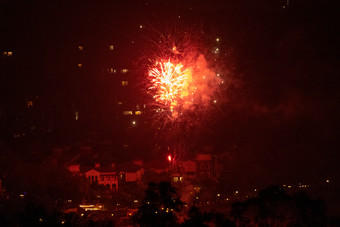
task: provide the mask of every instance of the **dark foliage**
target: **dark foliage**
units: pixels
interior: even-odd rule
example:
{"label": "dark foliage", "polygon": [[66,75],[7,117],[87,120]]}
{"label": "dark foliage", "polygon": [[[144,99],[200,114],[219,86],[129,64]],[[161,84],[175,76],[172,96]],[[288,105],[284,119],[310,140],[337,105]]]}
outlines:
{"label": "dark foliage", "polygon": [[270,186],[260,192],[258,197],[249,199],[243,202],[237,202],[233,204],[231,214],[234,220],[235,226],[248,226],[252,225],[265,226],[320,226],[318,227],[326,226],[326,212],[324,203],[320,200],[314,200],[308,197],[305,192],[299,192],[292,195],[287,194],[283,189],[278,186]]}
{"label": "dark foliage", "polygon": [[182,210],[183,204],[178,197],[175,188],[171,186],[170,182],[162,182],[158,184],[150,183],[146,192],[142,204],[139,208],[138,212],[133,217],[135,222],[141,226],[177,226],[177,218],[176,214]]}

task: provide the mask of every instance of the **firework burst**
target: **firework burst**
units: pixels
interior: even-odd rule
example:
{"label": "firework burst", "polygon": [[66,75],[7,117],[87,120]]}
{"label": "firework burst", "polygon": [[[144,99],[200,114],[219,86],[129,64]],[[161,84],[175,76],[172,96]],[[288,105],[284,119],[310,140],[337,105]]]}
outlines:
{"label": "firework burst", "polygon": [[154,68],[150,69],[149,73],[149,77],[151,84],[149,89],[154,91],[153,98],[164,107],[168,107],[174,116],[177,112],[175,111],[177,106],[179,106],[180,102],[185,99],[188,95],[187,89],[190,76],[189,69],[184,69],[182,64],[171,63],[170,59],[167,61],[161,61],[156,63]]}
{"label": "firework burst", "polygon": [[196,54],[180,61],[176,59],[159,60],[148,70],[148,76],[150,83],[149,90],[156,102],[155,106],[157,106],[156,112],[163,115],[165,114],[170,121],[175,122],[183,121],[184,119],[189,120],[188,117],[196,115],[208,108],[212,105],[216,105],[217,99],[217,94],[219,87],[223,82],[216,74],[213,70],[209,69],[206,61],[203,55]]}

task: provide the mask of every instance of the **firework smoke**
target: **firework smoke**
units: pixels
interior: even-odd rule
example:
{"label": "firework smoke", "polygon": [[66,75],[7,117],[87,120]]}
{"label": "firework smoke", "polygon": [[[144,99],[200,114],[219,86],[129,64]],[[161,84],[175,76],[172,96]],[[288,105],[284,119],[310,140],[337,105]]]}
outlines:
{"label": "firework smoke", "polygon": [[[189,54],[187,52],[181,59],[177,58],[159,59],[155,63],[149,70],[148,75],[150,83],[149,90],[155,101],[154,105],[157,113],[172,122],[191,121],[198,120],[196,119],[189,119],[194,116],[199,117],[200,113],[204,112],[211,107],[217,104],[220,88],[223,83],[223,81],[218,75],[215,70],[209,68],[207,61],[203,54],[193,52]],[[175,45],[172,49],[178,53]]]}

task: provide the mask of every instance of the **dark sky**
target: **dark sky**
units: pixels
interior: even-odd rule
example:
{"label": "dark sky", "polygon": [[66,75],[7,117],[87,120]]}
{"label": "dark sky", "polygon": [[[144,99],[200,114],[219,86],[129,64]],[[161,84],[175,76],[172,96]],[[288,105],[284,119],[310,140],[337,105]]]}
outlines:
{"label": "dark sky", "polygon": [[[242,182],[254,176],[255,181],[273,182],[284,180],[301,180],[320,181],[326,178],[340,178],[336,172],[340,161],[339,150],[339,52],[339,4],[334,1],[290,1],[290,5],[283,8],[286,3],[281,1],[172,1],[11,1],[0,0],[0,52],[13,50],[18,65],[14,67],[15,72],[11,72],[11,78],[7,78],[3,69],[1,107],[5,109],[24,97],[31,95],[37,95],[51,99],[57,99],[72,93],[72,82],[67,73],[67,64],[73,60],[69,51],[72,47],[80,44],[98,47],[102,44],[114,41],[120,54],[116,61],[129,65],[143,47],[145,38],[149,33],[139,34],[138,29],[139,25],[154,26],[158,29],[174,27],[202,30],[207,39],[211,37],[221,37],[222,47],[229,55],[220,62],[232,69],[233,86],[224,94],[227,100],[216,117],[200,135],[205,144],[213,144],[219,153],[227,152],[226,164],[230,172],[229,179],[240,177]],[[92,87],[100,98],[100,87]],[[92,80],[83,80],[84,86],[88,86]],[[136,46],[131,47],[130,40],[136,41]],[[94,59],[99,64],[106,59]],[[181,19],[177,20],[179,14]]]}

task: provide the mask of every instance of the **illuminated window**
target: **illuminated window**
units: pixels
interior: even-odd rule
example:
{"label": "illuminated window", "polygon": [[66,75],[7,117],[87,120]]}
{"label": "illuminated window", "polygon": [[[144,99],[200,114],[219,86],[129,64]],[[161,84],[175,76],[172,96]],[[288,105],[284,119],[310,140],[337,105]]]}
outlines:
{"label": "illuminated window", "polygon": [[9,56],[8,57],[13,55],[13,52],[11,51],[6,52],[8,51],[3,52],[4,57],[5,56]]}
{"label": "illuminated window", "polygon": [[109,50],[112,51],[114,50],[114,45],[109,45]]}
{"label": "illuminated window", "polygon": [[135,115],[141,115],[143,113],[140,111],[135,111]]}
{"label": "illuminated window", "polygon": [[143,25],[140,25],[139,28],[142,29],[143,27]]}
{"label": "illuminated window", "polygon": [[133,115],[133,111],[123,111],[123,115]]}
{"label": "illuminated window", "polygon": [[128,86],[128,81],[122,81],[122,86]]}
{"label": "illuminated window", "polygon": [[173,180],[174,182],[178,182],[178,177],[174,177]]}
{"label": "illuminated window", "polygon": [[75,112],[75,120],[78,120],[79,118],[79,112]]}
{"label": "illuminated window", "polygon": [[79,51],[81,51],[85,48],[81,45],[79,45],[78,48]]}
{"label": "illuminated window", "polygon": [[121,73],[124,74],[125,74],[130,70],[126,69],[121,69]]}
{"label": "illuminated window", "polygon": [[27,101],[27,108],[33,108],[33,101],[29,100],[31,101]]}
{"label": "illuminated window", "polygon": [[79,69],[80,69],[84,66],[80,63],[77,64],[78,68]]}
{"label": "illuminated window", "polygon": [[124,102],[118,101],[118,105],[122,105],[123,103]]}
{"label": "illuminated window", "polygon": [[109,68],[108,71],[110,74],[116,74],[117,72],[117,70],[113,68]]}

